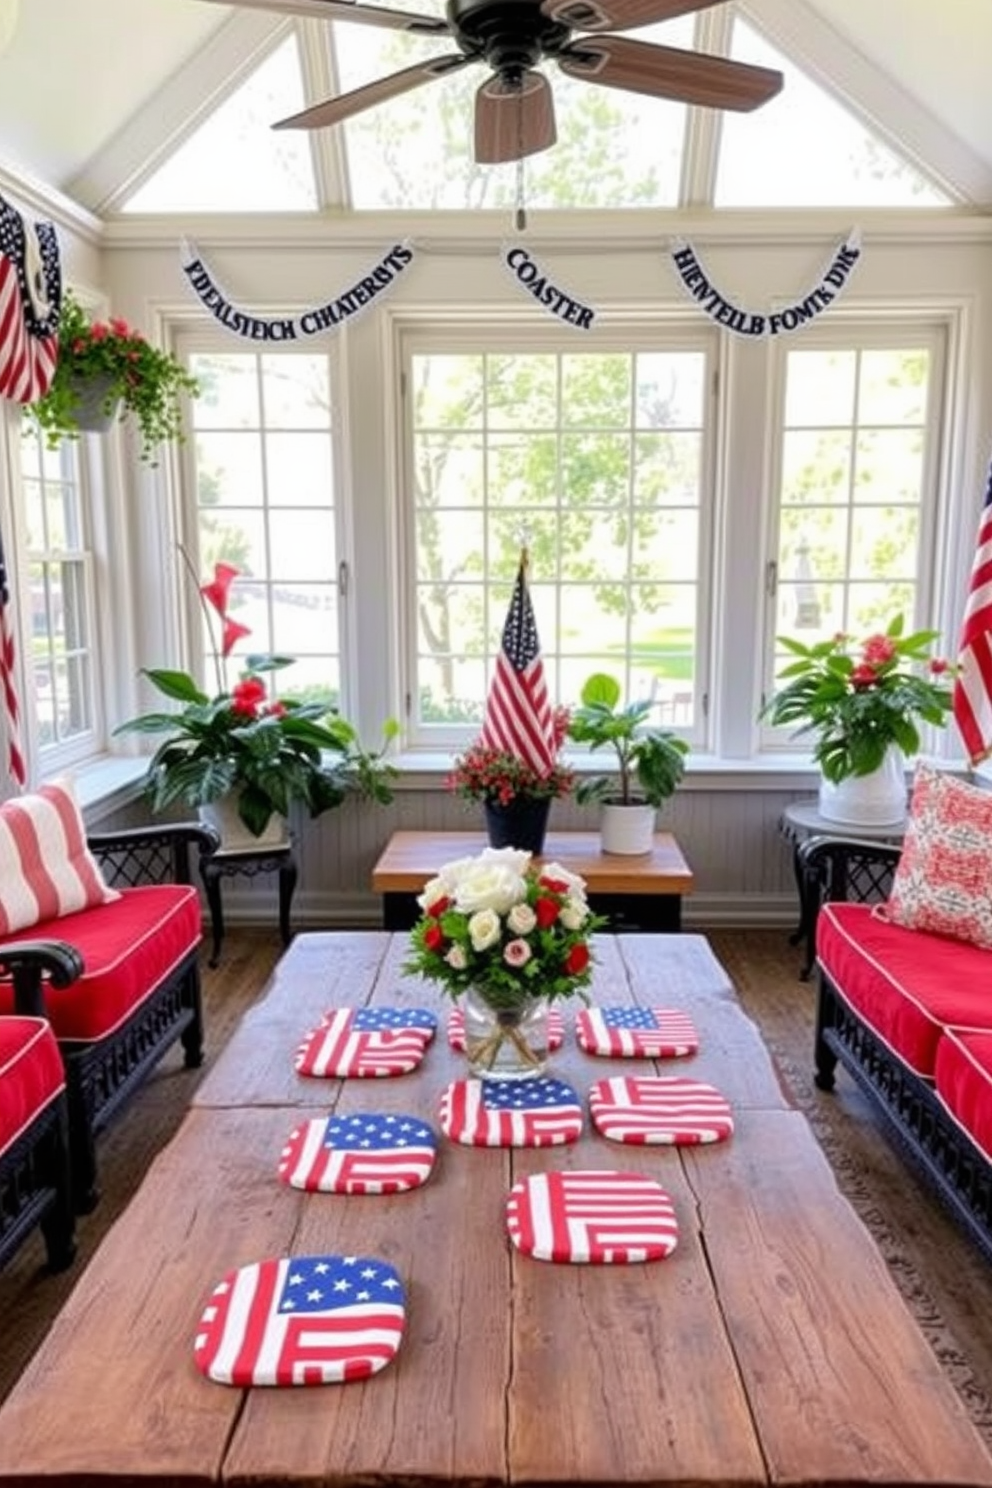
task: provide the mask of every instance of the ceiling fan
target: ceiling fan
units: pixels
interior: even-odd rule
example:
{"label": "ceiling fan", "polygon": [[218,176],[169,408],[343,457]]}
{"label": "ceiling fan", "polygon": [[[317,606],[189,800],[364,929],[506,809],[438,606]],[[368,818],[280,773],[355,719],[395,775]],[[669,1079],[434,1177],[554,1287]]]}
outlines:
{"label": "ceiling fan", "polygon": [[710,55],[635,40],[611,33],[639,28],[710,7],[723,0],[447,0],[444,16],[400,11],[351,0],[232,0],[237,5],[328,20],[343,20],[433,36],[449,36],[458,50],[423,61],[279,121],[273,127],[312,129],[338,124],[371,107],[475,63],[485,64],[491,72],[478,88],[475,103],[475,160],[485,164],[513,161],[549,148],[557,140],[552,87],[536,64],[551,59],[567,76],[599,85],[715,109],[750,111],[779,93],[783,80],[781,72]]}

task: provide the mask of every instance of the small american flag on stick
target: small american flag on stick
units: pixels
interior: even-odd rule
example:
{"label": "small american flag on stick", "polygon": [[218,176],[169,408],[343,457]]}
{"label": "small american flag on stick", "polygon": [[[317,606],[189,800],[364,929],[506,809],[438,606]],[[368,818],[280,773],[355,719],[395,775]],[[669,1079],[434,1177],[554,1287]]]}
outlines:
{"label": "small american flag on stick", "polygon": [[977,764],[992,753],[992,467],[990,469],[981,516],[959,648],[959,671],[955,679],[953,697],[953,713],[971,765]]}
{"label": "small american flag on stick", "polygon": [[279,1163],[279,1174],[286,1183],[301,1190],[355,1194],[386,1194],[406,1191],[424,1183],[431,1173],[436,1155],[436,1139],[430,1127],[417,1117],[395,1114],[356,1113],[311,1119],[295,1127],[288,1138]]}
{"label": "small american flag on stick", "polygon": [[213,1381],[244,1387],[324,1384],[365,1378],[381,1370],[397,1353],[405,1321],[405,1293],[395,1269],[386,1262],[367,1257],[306,1256],[269,1259],[230,1272],[214,1291],[202,1315],[194,1347],[195,1363]]}
{"label": "small american flag on stick", "polygon": [[539,1173],[516,1182],[507,1200],[507,1227],[514,1244],[524,1253],[546,1261],[600,1264],[643,1262],[664,1258],[677,1247],[678,1227],[672,1200],[655,1180],[635,1173],[604,1170]]}
{"label": "small american flag on stick", "polygon": [[468,1080],[455,1081],[443,1093],[440,1108],[440,1125],[446,1136],[459,1144],[496,1147],[543,1147],[574,1142],[581,1133],[583,1116],[578,1094],[567,1083],[547,1078],[529,1078],[516,1081]]}
{"label": "small american flag on stick", "polygon": [[527,551],[523,549],[490,688],[480,738],[484,746],[511,754],[525,761],[540,775],[548,774],[554,767],[556,755],[552,710],[548,696],[536,625],[526,579]]}
{"label": "small american flag on stick", "polygon": [[0,760],[0,799],[19,792],[26,784],[26,767],[21,745],[19,704],[16,683],[16,658],[10,594],[2,540],[0,536],[0,743],[3,747],[3,755]]}

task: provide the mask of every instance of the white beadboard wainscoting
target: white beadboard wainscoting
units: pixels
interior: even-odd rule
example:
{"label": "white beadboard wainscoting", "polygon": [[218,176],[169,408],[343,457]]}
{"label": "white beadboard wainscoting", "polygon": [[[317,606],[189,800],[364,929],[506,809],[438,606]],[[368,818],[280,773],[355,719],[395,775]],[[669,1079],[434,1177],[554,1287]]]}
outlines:
{"label": "white beadboard wainscoting", "polygon": [[[695,876],[695,891],[683,904],[684,927],[794,926],[799,915],[791,848],[781,835],[779,824],[784,807],[795,800],[815,801],[811,789],[789,789],[761,780],[742,790],[713,777],[688,781],[658,814],[658,828],[673,832]],[[393,830],[482,830],[481,809],[438,790],[401,788],[390,806],[376,806],[350,801],[312,822],[299,814],[291,820],[300,875],[291,913],[294,929],[361,927],[380,924],[381,903],[370,887],[372,869]],[[226,924],[276,924],[276,876],[223,879],[222,890]],[[595,829],[597,809],[580,807],[571,801],[553,802],[549,830]],[[147,819],[147,809],[136,801],[99,826],[130,825]]]}

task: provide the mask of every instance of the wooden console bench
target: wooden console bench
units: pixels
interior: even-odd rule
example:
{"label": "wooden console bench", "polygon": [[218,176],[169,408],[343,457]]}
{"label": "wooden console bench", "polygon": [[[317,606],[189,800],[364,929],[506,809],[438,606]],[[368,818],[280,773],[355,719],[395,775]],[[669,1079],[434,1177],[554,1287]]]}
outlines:
{"label": "wooden console bench", "polygon": [[[435,1120],[439,1092],[463,1067],[440,1034],[417,1074],[395,1079],[324,1083],[295,1076],[291,1058],[301,1035],[330,1004],[403,1003],[448,1008],[430,988],[402,977],[407,936],[362,932],[299,935],[275,971],[268,994],[246,1017],[197,1093],[192,1109],[86,1270],[41,1348],[0,1411],[0,1483],[6,1488],[319,1488],[556,1485],[700,1488],[935,1484],[992,1488],[992,1462],[859,1220],[842,1197],[803,1116],[786,1104],[761,1040],[702,936],[599,937],[595,992],[599,1002],[662,1002],[689,1010],[701,1034],[701,1052],[679,1066],[719,1085],[732,1103],[738,1128],[729,1143],[703,1148],[630,1148],[586,1132],[575,1146],[542,1151],[474,1150],[441,1141],[436,1171],[424,1188],[389,1197],[309,1196],[279,1185],[275,1169],[286,1134],[306,1111],[387,1109]],[[205,1381],[195,1369],[191,1344],[205,1297],[227,1269],[267,1255],[321,1250],[382,1256],[397,1267],[408,1289],[407,1331],[397,1359],[368,1382],[297,1390],[236,1390]],[[515,1177],[551,1167],[634,1169],[655,1175],[672,1196],[680,1225],[680,1245],[663,1263],[625,1267],[555,1266],[523,1258],[508,1242],[503,1225],[505,1197]],[[554,1069],[584,1096],[592,1080],[649,1064],[594,1060],[579,1051],[570,1028]]]}
{"label": "wooden console bench", "polygon": [[[590,905],[608,916],[614,931],[679,931],[683,898],[694,890],[694,877],[672,833],[656,833],[652,852],[644,855],[612,855],[601,852],[598,832],[564,831],[546,834],[544,860],[557,861],[586,880]],[[384,927],[388,930],[409,929],[419,914],[416,897],[444,863],[480,852],[487,845],[483,832],[400,831],[393,834],[373,870],[372,888],[383,896]]]}

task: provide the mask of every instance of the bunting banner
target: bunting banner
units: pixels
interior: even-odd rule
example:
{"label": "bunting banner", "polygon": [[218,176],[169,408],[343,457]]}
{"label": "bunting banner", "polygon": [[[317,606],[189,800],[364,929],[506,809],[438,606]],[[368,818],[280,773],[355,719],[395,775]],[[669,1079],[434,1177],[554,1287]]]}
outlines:
{"label": "bunting banner", "polygon": [[550,314],[579,330],[588,331],[592,329],[595,319],[595,311],[555,283],[526,250],[518,245],[502,247],[500,255],[502,263],[522,291],[532,296],[535,301]]}
{"label": "bunting banner", "polygon": [[54,375],[58,351],[58,330],[62,291],[60,253],[55,226],[48,222],[28,223],[12,205],[0,197],[0,397],[25,405],[35,402],[47,393]]}
{"label": "bunting banner", "polygon": [[849,277],[861,255],[860,231],[855,228],[839,247],[813,287],[801,298],[779,310],[760,313],[741,308],[716,288],[691,245],[679,239],[672,244],[671,257],[676,273],[688,293],[712,319],[729,330],[745,337],[771,337],[796,331],[826,311],[846,287]]}
{"label": "bunting banner", "polygon": [[182,266],[183,272],[200,301],[225,328],[247,340],[282,343],[304,340],[316,335],[338,330],[345,322],[358,316],[376,299],[393,288],[398,278],[414,262],[414,250],[409,243],[396,243],[361,277],[322,304],[294,315],[269,318],[258,316],[236,305],[220,286],[214,274],[194,248],[184,242],[182,246]]}

